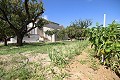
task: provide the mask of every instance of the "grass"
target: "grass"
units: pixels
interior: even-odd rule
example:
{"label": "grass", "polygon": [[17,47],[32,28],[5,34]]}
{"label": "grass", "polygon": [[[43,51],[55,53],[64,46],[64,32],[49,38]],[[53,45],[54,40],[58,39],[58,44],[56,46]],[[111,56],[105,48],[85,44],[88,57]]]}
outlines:
{"label": "grass", "polygon": [[87,41],[80,41],[66,45],[61,45],[53,47],[51,51],[49,52],[49,56],[52,62],[56,65],[62,67],[64,67],[64,65],[68,64],[69,60],[71,59],[75,56],[80,54],[83,50],[84,49],[88,46],[89,42]]}
{"label": "grass", "polygon": [[[3,61],[0,62],[1,63],[3,64],[0,64],[0,80],[63,80],[64,77],[68,76],[68,75],[60,70],[59,69],[59,68],[53,65],[48,66],[46,67],[47,66],[42,66],[42,65],[41,63],[31,62],[25,63],[26,59],[25,61],[25,58],[21,57],[16,57],[18,56],[14,57],[15,58],[9,61],[8,60],[5,62]],[[24,62],[16,62],[16,60],[21,60]],[[9,63],[11,63],[11,67],[10,65],[6,65],[6,62]],[[23,65],[26,64],[25,66]],[[9,66],[9,70],[8,68]]]}
{"label": "grass", "polygon": [[41,63],[31,62],[27,62],[26,60],[28,59],[24,56],[18,55],[14,55],[13,54],[12,59],[8,55],[9,59],[8,58],[4,61],[5,60],[0,59],[0,76],[1,80],[63,80],[64,76],[65,77],[69,75],[62,71],[62,67],[63,67],[70,62],[68,61],[74,57],[74,56],[79,55],[82,51],[84,49],[87,47],[89,42],[87,40],[85,41],[66,41],[62,42],[48,43],[34,43],[26,44],[23,46],[19,47],[12,45],[14,44],[9,44],[9,46],[6,46],[0,45],[0,55],[12,54],[23,53],[27,53],[32,54],[36,53],[49,54],[49,56],[51,60],[51,64],[48,66],[47,67],[42,65]]}
{"label": "grass", "polygon": [[87,63],[89,61],[85,60],[82,60],[82,59],[79,61],[82,65]]}
{"label": "grass", "polygon": [[47,53],[53,46],[64,45],[68,43],[66,41],[65,44],[62,42],[56,42],[54,43],[29,43],[31,44],[28,43],[23,46],[19,47],[12,44],[10,44],[7,46],[0,45],[0,55],[9,54],[23,53],[27,52],[28,53]]}
{"label": "grass", "polygon": [[65,42],[61,42],[47,43],[27,43],[20,47],[13,45],[15,44],[10,44],[7,46],[0,45],[0,55],[10,54],[23,53],[44,53],[42,54],[47,53],[50,51],[51,51],[52,48],[56,46],[62,46],[76,43],[77,42],[79,41],[71,41],[73,42],[67,41],[63,41]]}
{"label": "grass", "polygon": [[[46,80],[44,79],[45,77],[43,71],[44,71],[46,70],[41,67],[40,68],[40,63],[38,68],[37,66],[36,68],[36,66],[33,62],[33,64],[28,63],[30,64],[25,65],[27,66],[21,67],[20,66],[14,67],[14,65],[11,69],[7,70],[6,69],[1,67],[0,70],[0,74],[1,80],[35,80],[33,79],[38,80],[38,79],[41,80]],[[40,71],[39,72],[39,73],[36,72]]]}
{"label": "grass", "polygon": [[90,64],[90,68],[92,68],[94,70],[98,70],[99,68],[100,63],[96,61],[98,60],[95,58],[95,53],[94,49],[91,49],[87,52],[89,52],[89,55],[88,55],[90,62],[89,60]]}
{"label": "grass", "polygon": [[98,62],[97,61],[96,57],[94,56],[96,56],[95,52],[93,48],[87,48],[85,52],[88,54],[87,57],[88,58],[82,59],[79,60],[80,64],[85,65],[87,65],[94,70],[94,71],[99,69],[99,67],[100,63]]}

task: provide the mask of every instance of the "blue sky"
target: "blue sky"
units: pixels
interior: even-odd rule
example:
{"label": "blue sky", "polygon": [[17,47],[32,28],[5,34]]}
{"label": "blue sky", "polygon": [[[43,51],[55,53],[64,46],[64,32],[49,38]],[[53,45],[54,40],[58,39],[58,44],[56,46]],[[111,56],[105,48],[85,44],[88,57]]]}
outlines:
{"label": "blue sky", "polygon": [[93,22],[93,27],[98,21],[101,24],[103,24],[103,16],[105,12],[106,16],[106,24],[108,24],[112,22],[114,20],[119,21],[120,23],[120,0],[43,0],[45,9],[46,9],[44,14],[43,14],[46,19],[47,17],[47,19],[58,23],[64,26],[65,27],[70,25],[70,23],[76,20],[83,19],[81,20],[87,19],[91,19]]}

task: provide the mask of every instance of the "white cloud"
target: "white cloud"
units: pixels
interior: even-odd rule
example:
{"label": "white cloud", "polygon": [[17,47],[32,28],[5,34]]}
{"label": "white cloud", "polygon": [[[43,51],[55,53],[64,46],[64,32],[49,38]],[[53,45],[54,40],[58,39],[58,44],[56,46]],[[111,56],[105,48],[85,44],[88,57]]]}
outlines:
{"label": "white cloud", "polygon": [[45,14],[42,18],[46,19],[47,20],[48,20],[48,16],[46,15]]}

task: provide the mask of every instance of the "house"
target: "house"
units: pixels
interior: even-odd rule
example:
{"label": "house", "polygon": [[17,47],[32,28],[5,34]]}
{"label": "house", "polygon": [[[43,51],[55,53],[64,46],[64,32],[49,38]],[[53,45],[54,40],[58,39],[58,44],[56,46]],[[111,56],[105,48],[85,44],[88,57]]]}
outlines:
{"label": "house", "polygon": [[[51,23],[45,25],[41,28],[38,27],[32,30],[26,35],[24,36],[23,41],[24,42],[35,42],[46,41],[50,41],[55,42],[57,39],[56,35],[54,34],[53,33],[52,37],[44,33],[48,30],[52,30],[56,29],[59,30],[63,28],[64,27],[59,25],[59,24],[53,22],[49,22]],[[17,39],[17,37],[13,37],[15,38],[11,38],[10,41],[12,43],[16,43]],[[31,28],[33,24],[31,22],[28,26],[28,28]]]}

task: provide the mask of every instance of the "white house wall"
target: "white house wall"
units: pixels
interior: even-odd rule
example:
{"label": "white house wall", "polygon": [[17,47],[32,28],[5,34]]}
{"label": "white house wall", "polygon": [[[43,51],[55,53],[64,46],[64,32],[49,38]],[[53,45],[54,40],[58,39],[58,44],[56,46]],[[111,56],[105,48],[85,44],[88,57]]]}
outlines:
{"label": "white house wall", "polygon": [[52,40],[53,43],[54,41],[55,43],[55,33],[53,36],[52,34],[52,39],[51,38],[51,36],[50,36],[44,33],[48,30],[55,30],[47,27],[43,27],[43,30],[44,34],[43,32],[44,37],[48,38],[50,41]]}
{"label": "white house wall", "polygon": [[38,27],[36,27],[35,30],[35,34],[37,34],[37,31]]}
{"label": "white house wall", "polygon": [[52,37],[52,42],[55,42],[55,34],[53,34]]}
{"label": "white house wall", "polygon": [[[29,28],[33,27],[33,23],[30,23],[26,26],[29,27],[31,27]],[[34,26],[35,28],[35,25]]]}
{"label": "white house wall", "polygon": [[[24,42],[39,42],[39,34],[36,33],[38,33],[37,30],[39,28],[36,28],[32,30],[29,32],[30,37],[26,36],[24,36],[23,41]],[[17,41],[17,37],[12,38],[10,39],[10,43],[16,43]],[[29,29],[33,27],[33,23],[31,23],[27,25],[28,30]],[[35,26],[35,25],[34,24],[34,26]]]}
{"label": "white house wall", "polygon": [[[48,28],[48,27],[43,27],[43,32],[42,32],[44,34],[40,35],[40,33],[39,30],[38,30],[39,28],[36,28],[32,30],[29,32],[30,33],[30,38],[27,37],[27,36],[26,36],[23,38],[23,42],[38,42],[38,41],[44,41],[44,38],[47,38],[49,41],[55,42],[55,34],[54,35],[52,35],[52,39],[51,39],[51,36],[48,35],[44,33],[48,30],[55,30],[51,28]],[[11,40],[10,41],[11,43],[16,43],[17,42],[17,37],[11,38]],[[29,30],[31,27],[33,27],[33,24],[31,23],[27,26]],[[41,36],[43,36],[42,38]],[[44,38],[43,37],[44,37]]]}
{"label": "white house wall", "polygon": [[[32,34],[37,34],[37,28],[38,30],[37,26],[36,28],[30,31],[29,33]],[[34,23],[30,23],[27,25],[28,29],[32,28],[34,26],[35,27],[35,25],[32,24]]]}

